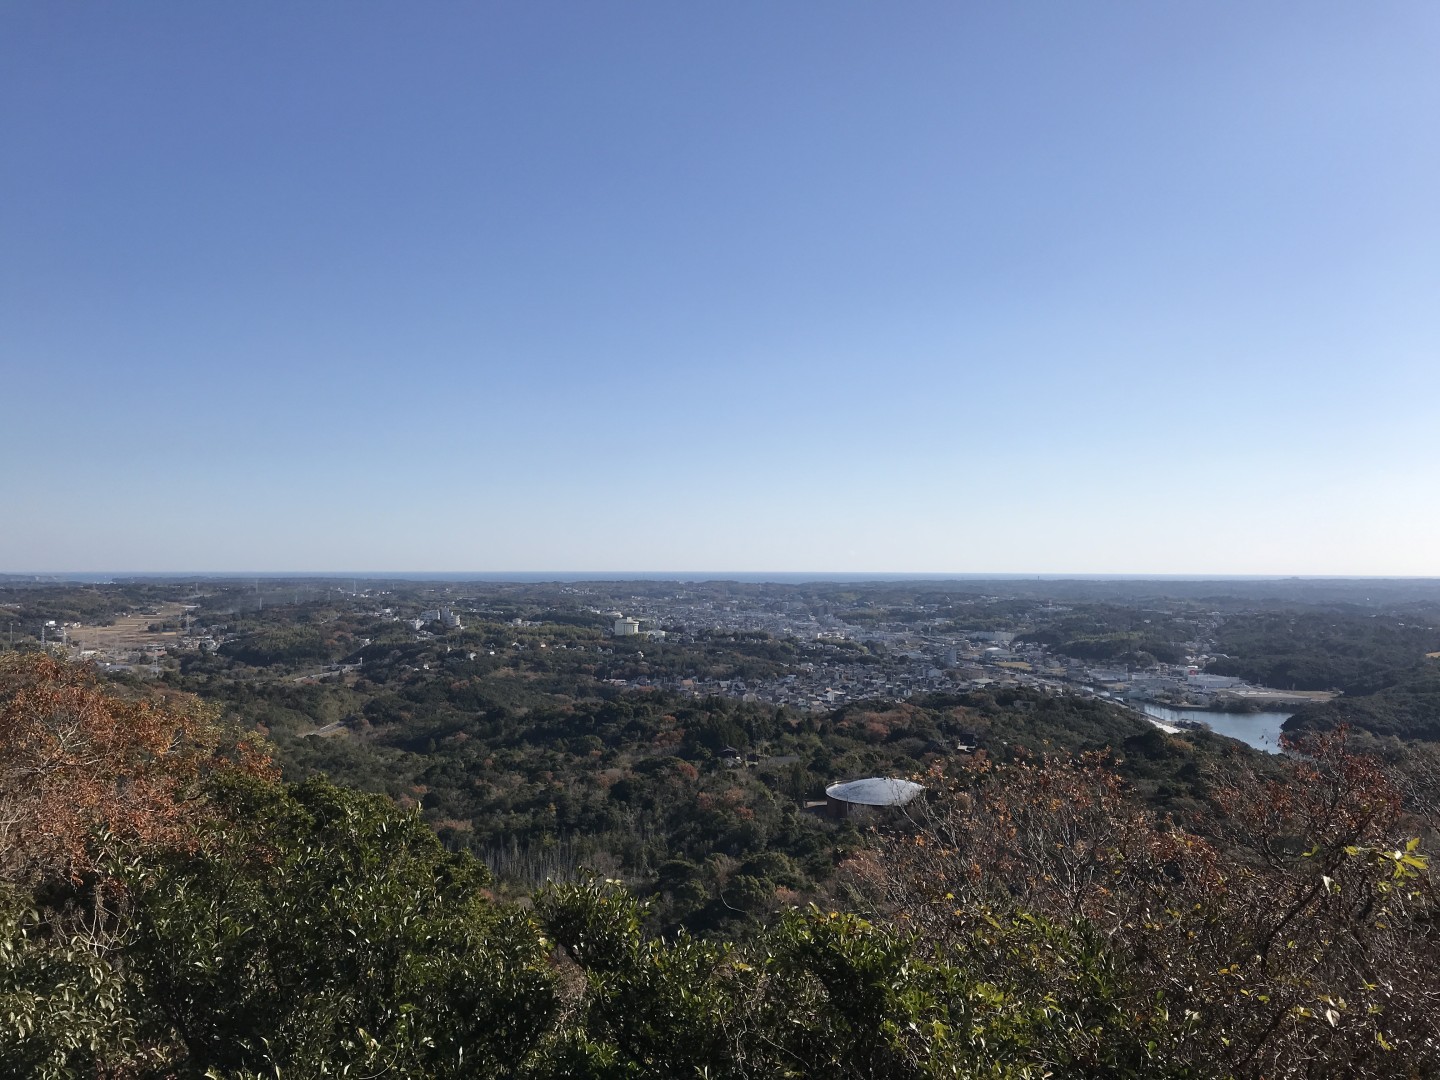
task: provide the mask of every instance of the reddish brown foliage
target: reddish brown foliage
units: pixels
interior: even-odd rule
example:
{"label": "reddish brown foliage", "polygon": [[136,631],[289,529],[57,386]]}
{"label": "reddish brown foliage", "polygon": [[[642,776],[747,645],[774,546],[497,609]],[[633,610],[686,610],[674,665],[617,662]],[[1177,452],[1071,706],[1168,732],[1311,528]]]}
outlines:
{"label": "reddish brown foliage", "polygon": [[1137,1018],[1151,1016],[1159,1003],[1185,1023],[1167,1027],[1168,1046],[1177,1059],[1212,1075],[1294,1076],[1329,1064],[1337,1073],[1387,1075],[1390,1067],[1421,1062],[1440,1069],[1432,1019],[1440,1013],[1440,977],[1433,960],[1440,942],[1432,871],[1417,842],[1408,840],[1399,794],[1375,760],[1352,753],[1344,731],[1295,744],[1285,780],[1268,781],[1248,770],[1213,784],[1214,812],[1192,832],[1156,815],[1130,794],[1102,757],[976,765],[960,773],[932,772],[929,800],[914,806],[918,829],[891,836],[878,863],[863,869],[882,882],[897,913],[949,953],[1035,994],[1063,999],[1071,970],[1028,959],[1017,966],[1012,918],[1035,916],[1101,944],[1120,996]]}
{"label": "reddish brown foliage", "polygon": [[867,737],[873,740],[883,740],[896,731],[907,730],[912,726],[918,710],[913,706],[901,704],[887,710],[858,710],[847,713],[839,722],[837,728],[848,732],[863,731]]}
{"label": "reddish brown foliage", "polygon": [[271,770],[268,756],[258,744],[244,740],[225,747],[213,711],[187,695],[125,701],[101,686],[91,668],[66,664],[44,655],[29,655],[0,661],[0,879],[34,881],[57,876],[75,878],[92,869],[104,840],[150,844],[185,844],[203,807],[198,782],[210,771],[226,768],[261,775]]}

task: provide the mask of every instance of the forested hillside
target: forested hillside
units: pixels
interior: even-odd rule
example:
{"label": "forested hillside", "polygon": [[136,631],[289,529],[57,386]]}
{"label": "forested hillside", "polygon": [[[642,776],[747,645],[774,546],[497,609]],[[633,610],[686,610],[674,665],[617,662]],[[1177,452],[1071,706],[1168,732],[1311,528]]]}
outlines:
{"label": "forested hillside", "polygon": [[1289,730],[1329,730],[1341,724],[1349,724],[1382,737],[1440,742],[1440,659],[1423,659],[1393,674],[1391,682],[1366,695],[1340,697],[1329,703],[1303,708],[1286,723]]}
{"label": "forested hillside", "polygon": [[1308,690],[1338,689],[1351,696],[1369,695],[1394,683],[1401,674],[1415,669],[1429,652],[1440,650],[1440,630],[1427,622],[1417,623],[1389,615],[1324,612],[1266,612],[1228,619],[1217,630],[1215,648],[1227,656],[1211,662],[1207,670],[1217,674],[1237,675],[1259,684],[1285,689]]}
{"label": "forested hillside", "polygon": [[[1249,756],[1191,762],[1202,777],[1189,823],[1156,811],[1105,755],[1008,749],[981,759],[937,754],[923,777],[928,793],[904,816],[877,819],[833,869],[844,888],[823,908],[765,898],[773,917],[741,937],[666,932],[621,882],[582,878],[543,887],[522,903],[496,898],[485,866],[466,850],[447,850],[414,807],[313,779],[297,785],[278,780],[265,743],[186,694],[125,691],[42,656],[20,656],[0,669],[0,1014],[0,1074],[42,1077],[143,1076],[670,1077],[1421,1076],[1440,1068],[1433,1019],[1440,1007],[1434,872],[1426,852],[1434,823],[1408,814],[1384,770],[1331,735],[1258,775]],[[1052,723],[1034,701],[1015,722],[1042,740]]]}
{"label": "forested hillside", "polygon": [[[833,781],[873,775],[907,776],[953,756],[961,738],[977,738],[987,754],[1005,754],[1011,745],[1077,753],[1112,748],[1118,768],[1154,806],[1189,813],[1205,795],[1204,761],[1251,757],[1246,747],[1210,737],[1168,742],[1135,714],[1103,700],[1056,696],[1016,687],[853,703],[819,715],[732,697],[686,697],[654,687],[615,686],[612,681],[711,670],[736,679],[777,664],[794,644],[761,636],[658,646],[603,637],[595,628],[548,620],[517,628],[486,622],[425,642],[392,629],[327,622],[335,654],[363,664],[354,674],[297,682],[293,673],[310,670],[291,648],[272,649],[281,631],[264,628],[209,656],[188,657],[167,681],[223,706],[229,716],[271,739],[291,780],[319,774],[417,808],[450,849],[475,853],[495,871],[498,889],[523,893],[553,877],[570,879],[584,866],[619,876],[650,898],[663,928],[735,932],[771,916],[778,897],[824,902],[835,890],[834,870],[864,842],[855,824],[828,820],[814,805]],[[858,666],[874,660],[864,648],[845,653]]]}

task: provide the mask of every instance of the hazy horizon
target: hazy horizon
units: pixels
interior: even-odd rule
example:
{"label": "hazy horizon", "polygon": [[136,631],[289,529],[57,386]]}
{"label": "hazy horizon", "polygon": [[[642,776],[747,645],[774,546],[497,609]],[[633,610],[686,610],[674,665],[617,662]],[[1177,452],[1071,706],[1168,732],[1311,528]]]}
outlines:
{"label": "hazy horizon", "polygon": [[1402,577],[1440,575],[1440,303],[1440,6],[1408,3],[910,5],[430,4],[197,5],[158,0],[133,6],[7,5],[0,13],[0,135],[7,183],[0,213],[0,397],[7,461],[0,473],[0,564],[43,574],[78,568],[406,566],[419,573],[475,564],[514,574],[538,566],[740,567],[736,572],[935,573],[929,566],[1008,566],[1029,573]]}
{"label": "hazy horizon", "polygon": [[1172,581],[1176,582],[1243,581],[1440,581],[1440,575],[1214,574],[1078,573],[1053,572],[789,571],[682,570],[664,571],[620,570],[410,571],[388,570],[352,571],[337,570],[207,571],[0,571],[0,581],[9,578],[57,579],[90,582],[132,579],[181,580],[247,580],[320,579],[340,581],[541,582],[593,581],[598,582],[651,581],[736,581],[748,583],[787,583],[819,581],[981,581]]}

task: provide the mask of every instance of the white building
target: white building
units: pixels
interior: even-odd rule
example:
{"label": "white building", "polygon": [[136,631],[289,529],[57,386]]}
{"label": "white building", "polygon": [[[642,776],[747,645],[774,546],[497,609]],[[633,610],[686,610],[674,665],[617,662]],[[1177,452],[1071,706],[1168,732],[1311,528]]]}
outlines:
{"label": "white building", "polygon": [[460,619],[452,610],[445,606],[435,609],[424,611],[419,615],[423,625],[439,621],[444,627],[452,629],[462,628]]}
{"label": "white building", "polygon": [[613,621],[613,634],[618,637],[635,636],[639,634],[639,621],[634,618],[620,616]]}
{"label": "white building", "polygon": [[1187,676],[1186,682],[1189,688],[1210,691],[1230,688],[1242,685],[1243,680],[1237,677],[1225,676],[1202,673],[1192,673]]}

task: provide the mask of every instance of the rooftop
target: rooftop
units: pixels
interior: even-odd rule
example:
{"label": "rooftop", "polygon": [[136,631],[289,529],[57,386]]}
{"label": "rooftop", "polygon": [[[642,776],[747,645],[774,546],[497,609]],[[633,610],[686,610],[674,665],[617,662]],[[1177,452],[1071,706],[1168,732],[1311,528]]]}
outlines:
{"label": "rooftop", "polygon": [[827,797],[853,804],[877,806],[904,805],[914,799],[923,789],[920,784],[901,779],[884,777],[874,777],[833,784],[826,788]]}

